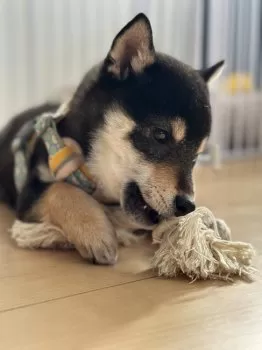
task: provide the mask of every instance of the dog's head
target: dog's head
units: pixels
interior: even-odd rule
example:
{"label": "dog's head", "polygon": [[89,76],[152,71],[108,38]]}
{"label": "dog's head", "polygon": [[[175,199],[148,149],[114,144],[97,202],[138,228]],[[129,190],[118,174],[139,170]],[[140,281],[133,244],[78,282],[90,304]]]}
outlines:
{"label": "dog's head", "polygon": [[203,149],[210,132],[211,122],[211,113],[207,83],[222,66],[223,62],[218,63],[210,68],[202,71],[197,71],[171,57],[155,52],[149,20],[141,13],[124,27],[116,37],[106,58],[99,70],[96,79],[89,84],[88,91],[81,94],[82,87],[75,96],[82,115],[86,112],[87,120],[92,115],[92,123],[97,126],[93,128],[91,150],[88,155],[90,166],[97,179],[101,196],[111,201],[119,201],[124,211],[139,224],[150,227],[162,217],[187,214],[194,209],[194,189],[192,173],[198,155]]}

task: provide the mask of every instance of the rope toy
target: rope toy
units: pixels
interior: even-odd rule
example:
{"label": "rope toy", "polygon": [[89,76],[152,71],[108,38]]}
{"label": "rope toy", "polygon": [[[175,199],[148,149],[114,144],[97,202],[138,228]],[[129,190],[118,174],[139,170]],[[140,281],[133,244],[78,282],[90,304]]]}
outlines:
{"label": "rope toy", "polygon": [[153,232],[153,243],[160,245],[153,258],[152,265],[157,271],[159,276],[174,277],[183,274],[187,276],[193,281],[199,279],[219,279],[229,281],[233,281],[234,277],[240,277],[247,280],[251,280],[252,275],[256,270],[250,265],[255,253],[253,246],[247,243],[231,241],[231,236],[230,231],[224,221],[216,219],[210,210],[204,207],[199,207],[193,212],[185,216],[171,219],[163,222],[158,225]]}

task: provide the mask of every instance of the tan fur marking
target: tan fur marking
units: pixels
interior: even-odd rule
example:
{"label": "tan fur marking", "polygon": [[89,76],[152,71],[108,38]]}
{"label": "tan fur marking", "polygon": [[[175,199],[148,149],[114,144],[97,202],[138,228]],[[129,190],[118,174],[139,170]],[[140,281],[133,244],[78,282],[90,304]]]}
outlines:
{"label": "tan fur marking", "polygon": [[202,153],[205,149],[207,141],[207,138],[205,138],[201,143],[197,151],[197,155],[198,154]]}
{"label": "tan fur marking", "polygon": [[179,118],[172,122],[172,130],[173,138],[174,138],[176,142],[180,142],[185,138],[186,134],[186,126],[185,122],[181,119]]}
{"label": "tan fur marking", "polygon": [[97,201],[81,190],[71,185],[64,183],[53,183],[34,208],[34,216],[38,216],[41,221],[55,226],[59,228],[68,241],[74,245],[83,257],[90,260],[94,260],[102,264],[110,264],[115,263],[117,256],[117,243],[114,230],[103,209]]}
{"label": "tan fur marking", "polygon": [[161,183],[163,187],[172,186],[173,189],[177,188],[176,187],[176,173],[175,168],[168,165],[160,164],[158,165],[154,165],[154,169],[152,174],[152,178],[153,176],[155,182],[160,183]]}
{"label": "tan fur marking", "polygon": [[172,214],[173,208],[173,202],[175,197],[177,193],[177,180],[176,169],[170,166],[166,165],[152,165],[151,167],[150,178],[141,188],[142,193],[146,201],[161,214],[167,216]]}

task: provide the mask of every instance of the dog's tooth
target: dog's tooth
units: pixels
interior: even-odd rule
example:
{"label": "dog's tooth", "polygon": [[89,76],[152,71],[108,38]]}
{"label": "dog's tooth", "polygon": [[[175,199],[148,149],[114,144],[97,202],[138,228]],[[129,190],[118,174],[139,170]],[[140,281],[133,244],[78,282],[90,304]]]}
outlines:
{"label": "dog's tooth", "polygon": [[147,207],[149,206],[145,205],[144,204],[143,209],[147,209]]}

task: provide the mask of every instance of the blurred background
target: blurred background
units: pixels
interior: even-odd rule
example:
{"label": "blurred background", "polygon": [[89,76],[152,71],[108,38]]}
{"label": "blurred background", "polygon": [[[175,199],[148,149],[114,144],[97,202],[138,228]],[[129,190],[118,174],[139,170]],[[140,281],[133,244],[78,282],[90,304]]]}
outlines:
{"label": "blurred background", "polygon": [[60,92],[65,95],[78,83],[85,72],[95,63],[105,57],[116,33],[134,16],[139,12],[144,12],[149,16],[153,29],[156,50],[166,52],[197,68],[206,67],[221,59],[226,59],[226,67],[221,78],[211,88],[211,95],[214,117],[213,130],[206,159],[210,159],[210,153],[218,157],[218,149],[223,158],[250,157],[262,154],[262,95],[261,91],[262,81],[262,0],[95,0],[0,0],[0,7],[0,128],[15,114],[28,107],[41,103]]}

